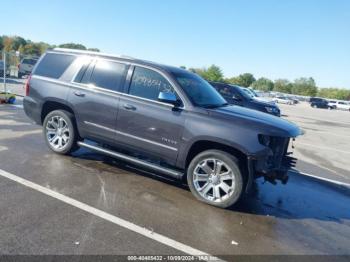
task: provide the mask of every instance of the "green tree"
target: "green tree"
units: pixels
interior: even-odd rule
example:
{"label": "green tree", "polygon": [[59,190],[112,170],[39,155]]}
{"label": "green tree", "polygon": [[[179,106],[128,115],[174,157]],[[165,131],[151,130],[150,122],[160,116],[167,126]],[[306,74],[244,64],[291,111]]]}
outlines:
{"label": "green tree", "polygon": [[274,84],[270,79],[262,77],[263,78],[260,78],[252,84],[252,87],[255,89],[265,91],[272,91],[274,87]]}
{"label": "green tree", "polygon": [[292,91],[293,84],[291,83],[286,79],[276,79],[274,83],[274,88],[273,90],[277,92],[286,93],[290,94]]}
{"label": "green tree", "polygon": [[316,96],[318,90],[314,79],[311,77],[307,78],[303,77],[302,78],[296,79],[293,84],[292,91],[293,94],[308,96]]}
{"label": "green tree", "polygon": [[3,48],[6,52],[10,52],[12,50],[13,38],[6,36],[4,36],[3,39]]}
{"label": "green tree", "polygon": [[20,46],[19,49],[20,53],[25,55],[29,55],[40,56],[42,54],[42,50],[40,44],[36,43],[34,43],[30,42],[24,46]]}
{"label": "green tree", "polygon": [[343,100],[350,100],[350,90],[345,89],[333,88],[322,88],[318,90],[318,92],[317,96],[334,99]]}
{"label": "green tree", "polygon": [[203,69],[195,68],[189,68],[189,71],[197,74],[208,81],[218,82],[222,82],[224,81],[224,77],[221,68],[215,65],[212,65],[208,68],[201,68]]}
{"label": "green tree", "polygon": [[3,42],[3,36],[0,36],[0,49],[1,51],[4,47]]}
{"label": "green tree", "polygon": [[80,44],[72,43],[67,43],[59,45],[60,48],[78,49],[81,50],[87,50],[87,49],[84,45]]}
{"label": "green tree", "polygon": [[249,73],[245,73],[236,77],[230,78],[226,80],[228,83],[238,85],[244,87],[250,87],[256,80],[253,75],[254,74]]}
{"label": "green tree", "polygon": [[14,36],[16,37],[13,37],[12,46],[11,45],[11,50],[15,50],[16,51],[18,50],[20,46],[24,46],[28,43],[27,42],[24,38],[18,36]]}
{"label": "green tree", "polygon": [[208,69],[204,70],[203,78],[204,78],[209,81],[220,82],[222,82],[224,77],[222,72],[221,68],[215,65],[211,65]]}

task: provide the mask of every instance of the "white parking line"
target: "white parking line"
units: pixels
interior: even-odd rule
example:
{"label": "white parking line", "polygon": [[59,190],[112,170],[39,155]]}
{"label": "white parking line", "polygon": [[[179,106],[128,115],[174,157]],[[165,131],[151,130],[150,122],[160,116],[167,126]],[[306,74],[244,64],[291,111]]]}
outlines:
{"label": "white parking line", "polygon": [[318,179],[319,180],[321,180],[335,184],[348,187],[350,188],[350,184],[348,183],[343,182],[335,180],[322,177],[311,174],[306,173],[304,172],[292,170],[288,170],[291,172],[296,174],[300,174],[306,176]]}
{"label": "white parking line", "polygon": [[22,185],[30,188],[40,192],[46,195],[54,198],[79,209],[94,215],[122,227],[139,234],[170,247],[187,254],[191,255],[209,257],[214,260],[221,260],[219,259],[199,250],[162,235],[149,230],[145,228],[123,219],[115,216],[86,204],[64,195],[27,180],[15,175],[0,169],[0,176],[9,179]]}
{"label": "white parking line", "polygon": [[23,105],[12,105],[12,106],[23,109]]}
{"label": "white parking line", "polygon": [[346,151],[332,148],[331,147],[319,146],[315,145],[302,142],[296,142],[295,145],[304,145],[310,147],[319,148],[317,149],[322,149],[326,150],[333,151],[345,154],[350,154],[350,151]]}

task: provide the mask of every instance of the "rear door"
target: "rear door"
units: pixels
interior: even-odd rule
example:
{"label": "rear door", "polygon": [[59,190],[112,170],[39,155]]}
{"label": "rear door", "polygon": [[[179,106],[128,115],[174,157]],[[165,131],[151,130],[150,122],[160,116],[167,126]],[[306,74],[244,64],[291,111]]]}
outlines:
{"label": "rear door", "polygon": [[101,59],[94,59],[86,62],[75,77],[72,83],[72,87],[69,95],[69,101],[73,107],[76,115],[78,128],[81,135],[88,138],[101,142],[113,143],[115,138],[116,121],[118,112],[118,105],[120,97],[120,92],[124,84],[126,72],[129,66],[128,65],[117,61]]}
{"label": "rear door", "polygon": [[157,100],[160,92],[171,92],[177,94],[172,85],[162,73],[146,67],[136,66],[130,80],[130,84],[126,93],[120,99],[120,104],[118,116],[117,135],[116,140],[120,143],[132,148],[136,151],[158,157],[164,160],[170,164],[175,164],[179,148],[182,135],[185,118],[183,110],[173,110],[173,105],[159,102]]}

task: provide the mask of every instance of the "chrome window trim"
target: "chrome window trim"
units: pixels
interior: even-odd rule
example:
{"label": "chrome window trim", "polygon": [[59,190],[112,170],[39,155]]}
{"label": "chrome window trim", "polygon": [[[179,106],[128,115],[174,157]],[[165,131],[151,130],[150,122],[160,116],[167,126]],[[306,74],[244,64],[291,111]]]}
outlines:
{"label": "chrome window trim", "polygon": [[132,60],[135,60],[135,58],[129,56],[123,55],[118,55],[100,52],[84,50],[80,50],[76,49],[74,50],[66,48],[54,48],[53,50],[47,51],[49,52],[53,52],[61,54],[64,53],[68,53],[78,55],[82,55],[99,56],[103,56],[116,58]]}
{"label": "chrome window trim", "polygon": [[52,50],[48,50],[50,51],[46,51],[45,54],[55,54],[66,55],[77,56],[77,57],[81,55],[82,54],[77,54],[66,52],[59,52]]}
{"label": "chrome window trim", "polygon": [[162,147],[175,151],[178,151],[178,149],[167,145],[150,140],[140,137],[132,135],[122,132],[97,124],[88,121],[84,121],[85,124],[99,128],[112,132],[118,134],[125,136],[141,141],[145,142]]}

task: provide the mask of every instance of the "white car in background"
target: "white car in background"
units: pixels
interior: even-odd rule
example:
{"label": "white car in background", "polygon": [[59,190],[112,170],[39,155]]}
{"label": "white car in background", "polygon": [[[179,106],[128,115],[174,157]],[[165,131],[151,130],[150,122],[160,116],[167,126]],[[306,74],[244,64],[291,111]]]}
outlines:
{"label": "white car in background", "polygon": [[334,100],[328,100],[328,104],[330,109],[336,109],[336,106],[338,101]]}
{"label": "white car in background", "polygon": [[292,105],[294,104],[293,100],[290,99],[284,96],[277,96],[272,100],[277,103],[284,104]]}
{"label": "white car in background", "polygon": [[350,111],[350,102],[346,101],[337,101],[336,106],[335,104],[335,109]]}
{"label": "white car in background", "polygon": [[252,89],[251,88],[241,87],[241,89],[254,99],[259,101],[266,102],[271,104],[275,104],[275,103],[272,99],[264,97],[262,97],[256,92]]}

